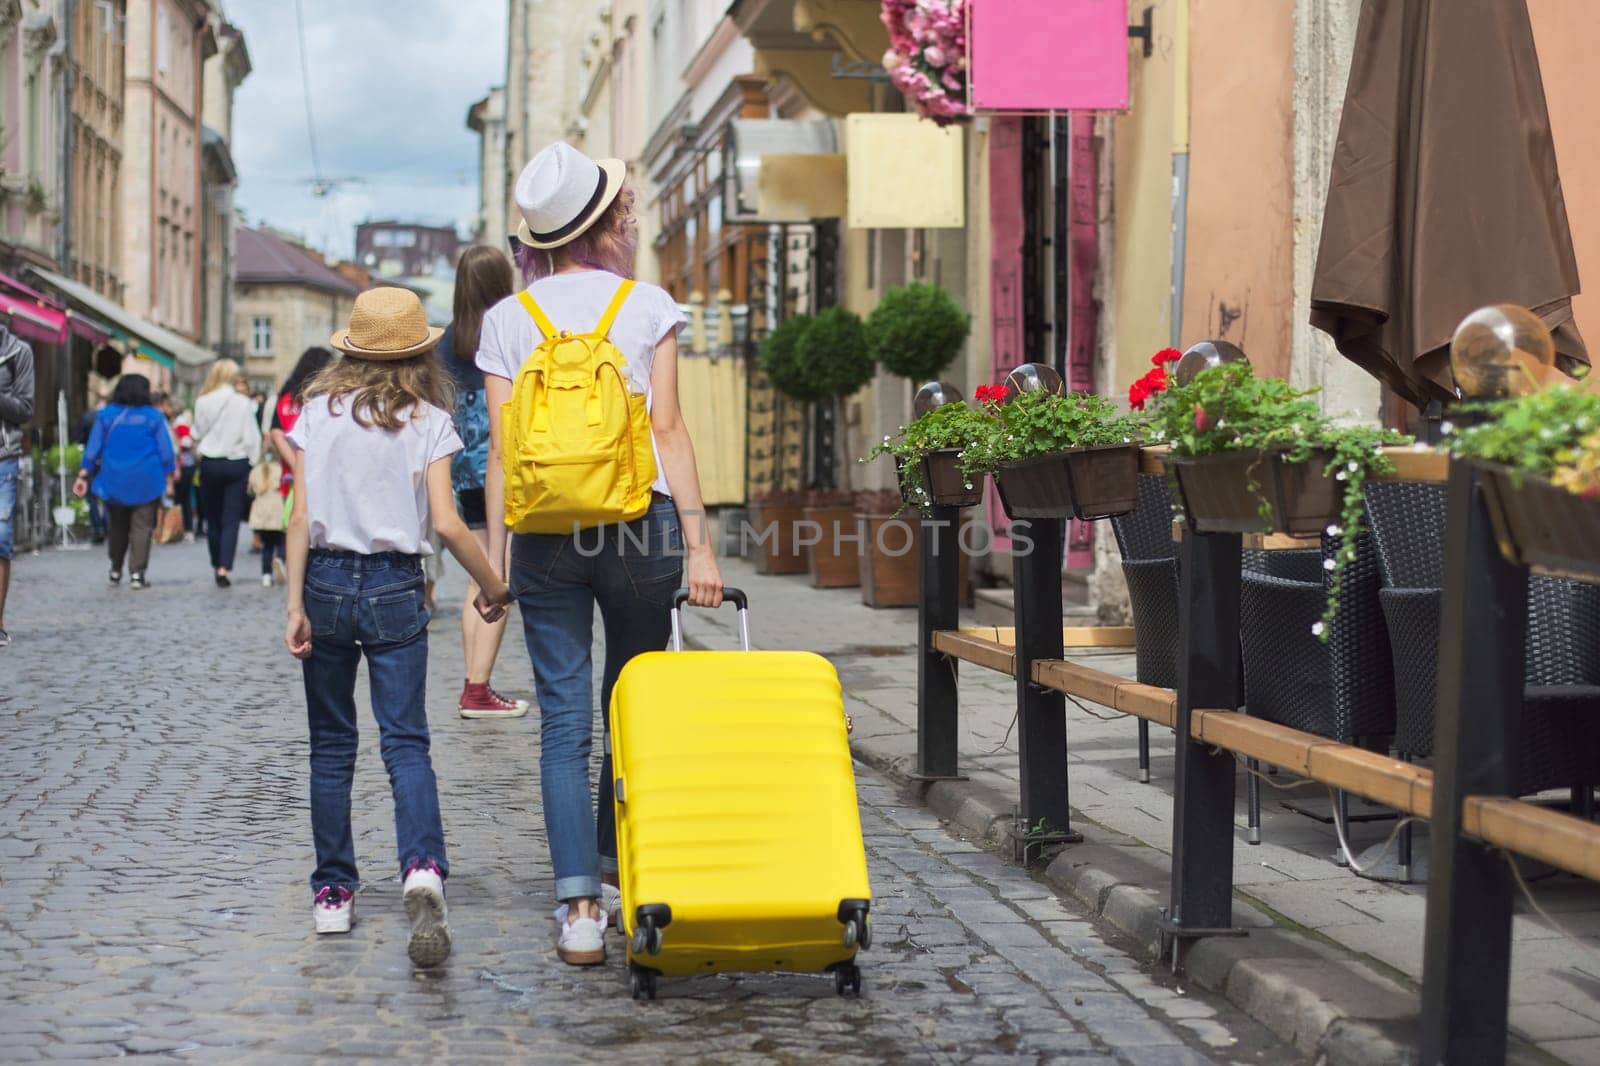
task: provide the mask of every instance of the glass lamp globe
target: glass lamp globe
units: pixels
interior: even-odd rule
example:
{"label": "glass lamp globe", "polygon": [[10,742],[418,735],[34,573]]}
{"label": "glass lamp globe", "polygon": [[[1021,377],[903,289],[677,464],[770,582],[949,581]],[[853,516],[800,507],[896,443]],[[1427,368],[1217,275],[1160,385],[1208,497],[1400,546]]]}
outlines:
{"label": "glass lamp globe", "polygon": [[1459,390],[1464,397],[1484,399],[1515,397],[1538,391],[1555,367],[1555,352],[1550,331],[1538,317],[1524,307],[1503,304],[1477,309],[1462,321],[1453,335],[1450,354],[1451,367]]}
{"label": "glass lamp globe", "polygon": [[934,381],[922,385],[915,395],[913,403],[914,414],[919,417],[948,404],[964,402],[964,396],[960,388],[950,382]]}
{"label": "glass lamp globe", "polygon": [[1051,366],[1041,363],[1028,363],[1017,366],[1008,375],[1004,384],[1010,389],[1012,398],[1028,392],[1047,392],[1057,396],[1063,393],[1063,381],[1060,374]]}
{"label": "glass lamp globe", "polygon": [[1229,363],[1249,361],[1242,349],[1228,341],[1218,340],[1206,340],[1197,343],[1187,349],[1177,363],[1173,376],[1179,386],[1186,386],[1203,370]]}

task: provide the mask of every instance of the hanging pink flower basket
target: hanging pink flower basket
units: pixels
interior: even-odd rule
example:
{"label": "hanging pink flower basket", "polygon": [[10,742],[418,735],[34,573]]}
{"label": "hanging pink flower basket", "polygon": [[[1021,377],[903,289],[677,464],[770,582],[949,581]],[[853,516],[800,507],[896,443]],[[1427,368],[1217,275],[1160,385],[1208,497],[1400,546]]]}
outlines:
{"label": "hanging pink flower basket", "polygon": [[969,118],[971,113],[967,103],[967,75],[968,67],[967,24],[968,0],[883,0],[881,19],[889,33],[890,47],[883,60],[895,87],[905,95],[917,112],[943,126]]}

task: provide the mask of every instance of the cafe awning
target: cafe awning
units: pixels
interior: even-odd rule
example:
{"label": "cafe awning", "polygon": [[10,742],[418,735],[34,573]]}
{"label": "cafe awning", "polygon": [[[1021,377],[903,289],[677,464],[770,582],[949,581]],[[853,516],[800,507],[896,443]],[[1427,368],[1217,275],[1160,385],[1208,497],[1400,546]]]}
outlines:
{"label": "cafe awning", "polygon": [[52,345],[62,344],[67,338],[66,315],[62,312],[36,303],[4,291],[0,291],[0,316],[8,317],[12,331],[22,338]]}
{"label": "cafe awning", "polygon": [[65,296],[68,302],[110,323],[109,333],[126,335],[138,352],[164,365],[196,367],[206,366],[215,361],[216,354],[170,331],[126,310],[109,298],[78,282],[50,271],[31,267],[32,273]]}

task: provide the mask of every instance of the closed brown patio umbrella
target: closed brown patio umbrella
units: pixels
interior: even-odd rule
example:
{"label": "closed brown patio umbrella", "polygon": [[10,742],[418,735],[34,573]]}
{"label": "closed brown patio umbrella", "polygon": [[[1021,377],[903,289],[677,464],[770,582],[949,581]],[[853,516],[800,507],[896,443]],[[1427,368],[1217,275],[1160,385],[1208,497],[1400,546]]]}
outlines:
{"label": "closed brown patio umbrella", "polygon": [[1526,0],[1364,0],[1332,171],[1312,295],[1311,324],[1332,336],[1341,352],[1417,406],[1456,395],[1447,356],[1452,332],[1464,316],[1484,304],[1513,303],[1532,308],[1554,332],[1559,366],[1569,371],[1590,361],[1572,314],[1571,297],[1581,290]]}

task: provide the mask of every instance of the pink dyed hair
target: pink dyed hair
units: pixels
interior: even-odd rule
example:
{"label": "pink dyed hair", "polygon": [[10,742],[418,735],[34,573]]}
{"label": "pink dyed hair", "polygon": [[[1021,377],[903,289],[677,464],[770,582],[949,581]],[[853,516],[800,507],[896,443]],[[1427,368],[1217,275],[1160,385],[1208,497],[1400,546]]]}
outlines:
{"label": "pink dyed hair", "polygon": [[607,271],[625,278],[633,278],[637,244],[637,229],[634,211],[635,194],[632,188],[625,186],[595,222],[575,239],[556,249],[544,250],[519,245],[515,254],[516,263],[525,284],[553,274],[562,268],[574,265]]}

